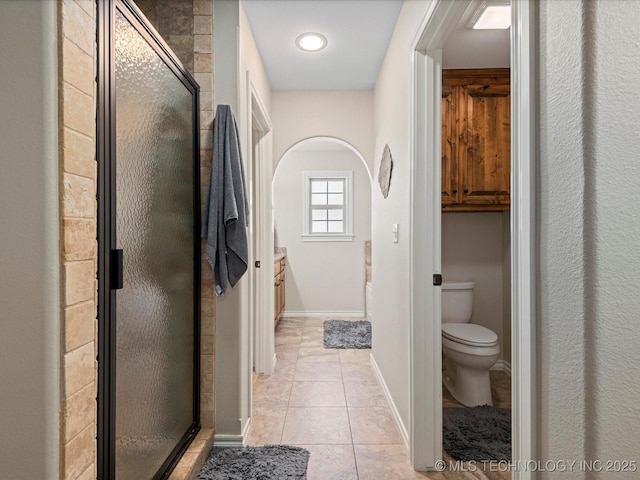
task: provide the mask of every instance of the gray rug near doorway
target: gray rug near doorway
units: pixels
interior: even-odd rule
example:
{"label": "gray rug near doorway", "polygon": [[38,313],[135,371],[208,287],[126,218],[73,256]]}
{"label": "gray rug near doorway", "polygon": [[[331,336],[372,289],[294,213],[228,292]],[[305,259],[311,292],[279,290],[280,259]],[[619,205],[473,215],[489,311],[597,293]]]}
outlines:
{"label": "gray rug near doorway", "polygon": [[445,451],[456,460],[467,461],[511,461],[511,410],[486,406],[463,408],[443,408],[443,446]]}
{"label": "gray rug near doorway", "polygon": [[270,445],[258,447],[228,448],[214,448],[196,479],[201,480],[291,480],[297,479],[305,480],[310,453],[306,449],[284,445]]}
{"label": "gray rug near doorway", "polygon": [[371,349],[371,322],[367,321],[328,320],[324,322],[324,348],[343,349]]}

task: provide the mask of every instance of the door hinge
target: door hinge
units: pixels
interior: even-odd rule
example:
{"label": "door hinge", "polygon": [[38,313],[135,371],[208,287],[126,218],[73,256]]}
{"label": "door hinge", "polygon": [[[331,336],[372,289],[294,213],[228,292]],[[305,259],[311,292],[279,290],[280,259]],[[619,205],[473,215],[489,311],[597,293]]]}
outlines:
{"label": "door hinge", "polygon": [[111,252],[110,273],[110,277],[111,289],[123,289],[123,249],[112,249]]}
{"label": "door hinge", "polygon": [[254,266],[255,264],[255,268],[260,268],[260,261],[258,260],[259,261],[255,261]]}
{"label": "door hinge", "polygon": [[433,277],[433,285],[436,286],[441,286],[442,284],[442,275],[440,274],[434,274]]}

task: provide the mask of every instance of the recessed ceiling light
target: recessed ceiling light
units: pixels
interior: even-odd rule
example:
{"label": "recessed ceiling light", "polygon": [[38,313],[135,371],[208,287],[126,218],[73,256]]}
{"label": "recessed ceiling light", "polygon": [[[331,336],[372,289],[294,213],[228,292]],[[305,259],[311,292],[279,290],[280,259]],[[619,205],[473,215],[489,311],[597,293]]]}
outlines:
{"label": "recessed ceiling light", "polygon": [[297,37],[296,41],[296,45],[301,49],[307,51],[318,51],[324,48],[328,44],[326,37],[318,33],[313,33],[305,33]]}
{"label": "recessed ceiling light", "polygon": [[474,13],[471,18],[467,26],[474,29],[506,29],[510,27],[511,21],[511,11],[510,4],[499,1],[484,1]]}

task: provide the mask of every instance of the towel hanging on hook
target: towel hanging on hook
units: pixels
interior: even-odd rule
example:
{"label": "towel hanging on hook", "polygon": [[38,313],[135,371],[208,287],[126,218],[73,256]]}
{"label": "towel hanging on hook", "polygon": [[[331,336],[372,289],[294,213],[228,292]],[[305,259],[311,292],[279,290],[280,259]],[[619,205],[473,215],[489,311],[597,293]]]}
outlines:
{"label": "towel hanging on hook", "polygon": [[212,267],[216,295],[223,295],[229,286],[234,287],[247,270],[248,258],[248,242],[247,238],[248,210],[243,163],[239,137],[235,119],[229,105],[218,105],[214,122],[213,154],[211,179],[202,227],[202,237],[207,238],[206,249],[206,257]]}

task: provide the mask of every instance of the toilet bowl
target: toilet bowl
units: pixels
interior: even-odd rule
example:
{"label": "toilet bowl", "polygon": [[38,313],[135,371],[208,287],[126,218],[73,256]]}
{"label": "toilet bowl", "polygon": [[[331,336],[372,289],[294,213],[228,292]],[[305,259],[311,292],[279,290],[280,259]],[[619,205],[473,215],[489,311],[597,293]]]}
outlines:
{"label": "toilet bowl", "polygon": [[443,383],[452,396],[461,403],[466,406],[493,405],[491,394],[489,370],[496,362],[500,352],[497,335],[492,331],[482,326],[469,323],[472,312],[474,282],[444,282],[442,286],[442,337],[444,357]]}

